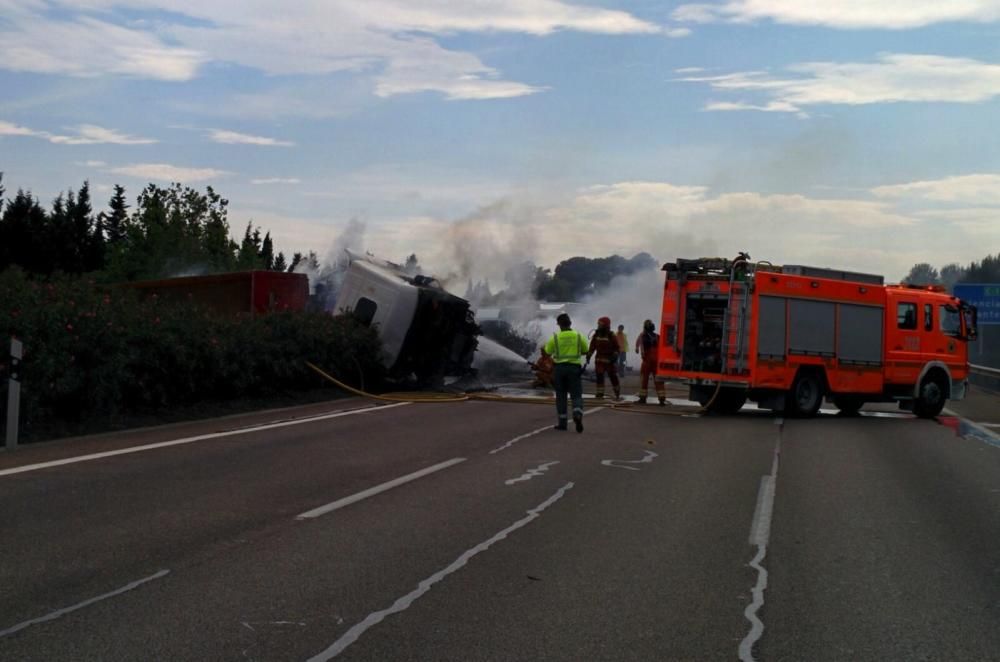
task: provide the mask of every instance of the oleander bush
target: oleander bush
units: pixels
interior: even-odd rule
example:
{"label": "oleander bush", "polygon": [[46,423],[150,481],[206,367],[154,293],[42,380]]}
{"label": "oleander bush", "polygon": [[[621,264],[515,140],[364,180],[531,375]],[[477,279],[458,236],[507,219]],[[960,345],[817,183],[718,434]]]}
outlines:
{"label": "oleander bush", "polygon": [[377,335],[350,316],[334,316],[321,312],[284,312],[256,316],[244,315],[223,317],[198,305],[145,299],[128,287],[99,285],[87,276],[55,276],[43,281],[30,278],[16,266],[0,274],[0,372],[6,393],[8,336],[23,341],[21,429],[30,433],[32,427],[57,421],[74,424],[104,420],[111,423],[133,414],[148,414],[188,405],[288,393],[321,387],[325,383],[304,364],[308,359],[349,384],[378,384],[384,373],[377,359],[381,350]]}

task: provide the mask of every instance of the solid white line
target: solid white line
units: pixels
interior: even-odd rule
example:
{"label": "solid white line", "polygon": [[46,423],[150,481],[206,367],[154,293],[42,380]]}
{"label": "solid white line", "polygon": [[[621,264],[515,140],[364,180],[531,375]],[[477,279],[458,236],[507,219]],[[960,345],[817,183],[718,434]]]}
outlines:
{"label": "solid white line", "polygon": [[648,451],[644,451],[645,455],[642,459],[633,461],[617,460],[602,460],[601,464],[605,466],[637,471],[641,469],[637,467],[627,466],[622,466],[622,464],[634,464],[651,463],[658,455],[656,452],[646,450]]}
{"label": "solid white line", "polygon": [[[536,435],[542,432],[553,429],[553,426],[549,425],[518,436],[506,442],[502,445],[488,452],[488,454],[495,454],[509,448],[518,442]],[[584,411],[584,416],[599,412],[605,408],[603,407],[597,407]]]}
{"label": "solid white line", "polygon": [[316,508],[299,515],[295,519],[312,519],[344,507],[433,473],[447,468],[465,461],[468,458],[453,458],[453,459],[431,466],[367,489],[363,491]]}
{"label": "solid white line", "polygon": [[546,426],[518,436],[508,441],[501,446],[490,451],[488,454],[495,454],[510,447],[516,443],[522,440],[538,434],[547,430],[553,429],[551,425]]}
{"label": "solid white line", "polygon": [[100,601],[113,597],[134,589],[141,585],[169,574],[170,570],[165,569],[145,578],[134,581],[118,589],[87,600],[70,607],[61,609],[44,616],[29,620],[1,631],[0,637],[4,637],[36,624],[51,621]]}
{"label": "solid white line", "polygon": [[411,403],[396,403],[394,404],[363,408],[300,419],[289,420],[226,431],[206,434],[126,448],[16,467],[0,470],[0,476],[10,475],[59,466],[163,448],[230,436],[239,435],[337,418],[385,410],[410,404]]}
{"label": "solid white line", "polygon": [[743,662],[754,662],[752,648],[764,633],[764,625],[757,613],[764,603],[764,594],[768,581],[768,573],[762,564],[766,554],[770,534],[776,485],[780,461],[781,445],[781,433],[780,428],[774,451],[770,474],[761,478],[756,505],[749,537],[749,543],[757,547],[757,553],[749,565],[758,572],[757,580],[752,590],[752,602],[745,607],[744,615],[751,624],[751,629],[741,642],[738,649],[739,659]]}
{"label": "solid white line", "polygon": [[528,471],[517,478],[506,480],[505,485],[509,486],[517,483],[531,480],[534,477],[541,477],[548,469],[550,467],[560,463],[559,461],[552,461],[541,464],[537,467],[528,470]]}
{"label": "solid white line", "polygon": [[363,620],[352,627],[329,647],[308,660],[308,662],[326,662],[338,655],[355,642],[369,629],[383,621],[387,616],[404,611],[414,602],[429,591],[436,583],[465,566],[472,557],[486,550],[494,544],[504,539],[513,532],[525,526],[538,517],[546,509],[563,497],[567,491],[573,487],[575,483],[569,482],[546,500],[534,508],[527,511],[527,515],[487,540],[464,552],[444,569],[421,581],[413,591],[399,598],[388,608],[371,613]]}

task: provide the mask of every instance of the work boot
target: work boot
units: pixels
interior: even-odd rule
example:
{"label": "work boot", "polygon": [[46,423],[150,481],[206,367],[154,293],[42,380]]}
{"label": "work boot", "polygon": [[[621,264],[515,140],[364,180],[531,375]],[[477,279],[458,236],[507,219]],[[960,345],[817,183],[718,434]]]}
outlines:
{"label": "work boot", "polygon": [[666,404],[666,398],[661,396],[660,398],[659,396],[659,405],[661,406],[665,406]]}
{"label": "work boot", "polygon": [[577,433],[582,433],[584,428],[583,427],[583,415],[579,412],[575,412],[573,415],[573,420],[575,424]]}
{"label": "work boot", "polygon": [[602,393],[596,393],[595,395],[595,399],[602,399],[604,398],[604,394]]}
{"label": "work boot", "polygon": [[621,395],[619,390],[616,390],[615,393],[615,400],[621,400]]}
{"label": "work boot", "polygon": [[567,421],[564,419],[560,419],[554,427],[555,430],[567,431]]}
{"label": "work boot", "polygon": [[638,397],[638,400],[637,400],[639,404],[646,404],[647,400],[646,396],[643,395]]}

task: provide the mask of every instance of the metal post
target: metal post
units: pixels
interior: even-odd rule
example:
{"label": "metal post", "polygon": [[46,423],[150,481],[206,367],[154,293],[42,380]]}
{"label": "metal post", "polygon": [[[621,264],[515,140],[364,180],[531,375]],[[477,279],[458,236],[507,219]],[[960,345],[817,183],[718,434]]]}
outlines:
{"label": "metal post", "polygon": [[11,338],[10,361],[10,373],[7,406],[6,445],[7,451],[17,448],[19,427],[20,383],[20,363],[23,353],[23,347],[21,341]]}

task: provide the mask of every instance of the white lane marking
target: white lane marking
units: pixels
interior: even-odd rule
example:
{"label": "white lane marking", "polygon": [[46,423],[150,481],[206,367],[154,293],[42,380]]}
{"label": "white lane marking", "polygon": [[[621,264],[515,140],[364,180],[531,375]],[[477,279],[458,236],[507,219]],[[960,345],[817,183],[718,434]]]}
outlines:
{"label": "white lane marking", "polygon": [[375,406],[300,419],[296,419],[231,430],[204,434],[195,436],[115,450],[27,465],[0,470],[0,476],[10,475],[59,466],[163,448],[230,436],[239,435],[290,426],[390,409],[412,403],[395,403],[395,404]]}
{"label": "white lane marking", "polygon": [[739,659],[743,662],[754,662],[752,647],[763,636],[764,626],[757,613],[764,603],[764,592],[767,587],[768,573],[762,564],[766,554],[770,533],[781,448],[781,428],[775,446],[770,474],[761,478],[755,510],[749,536],[749,544],[757,546],[757,553],[748,566],[758,571],[758,578],[752,590],[752,602],[744,609],[744,615],[751,624],[751,629],[741,642],[738,649]]}
{"label": "white lane marking", "polygon": [[[501,446],[489,451],[490,455],[495,454],[509,448],[518,442],[536,435],[542,432],[553,429],[551,425],[549,425],[518,436],[506,442]],[[597,407],[585,411],[584,416],[596,413],[604,409],[604,407]]]}
{"label": "white lane marking", "polygon": [[10,635],[33,625],[54,620],[68,614],[96,603],[132,590],[143,584],[157,579],[169,574],[170,570],[165,569],[149,576],[132,582],[116,590],[94,597],[72,606],[61,609],[41,617],[29,620],[0,631],[0,638]]}
{"label": "white lane marking", "polygon": [[316,518],[336,510],[404,484],[463,462],[468,458],[454,458],[447,461],[439,463],[389,481],[300,514],[295,518],[300,520]]}
{"label": "white lane marking", "polygon": [[622,466],[624,465],[648,463],[652,462],[654,458],[658,457],[658,454],[652,451],[644,451],[645,457],[639,460],[632,460],[628,461],[624,460],[602,460],[601,465],[623,469],[636,471],[641,470],[637,467],[629,466]]}
{"label": "white lane marking", "polygon": [[425,594],[437,583],[466,565],[472,557],[486,550],[515,531],[525,526],[540,516],[542,512],[562,498],[568,490],[574,486],[574,482],[568,482],[542,503],[527,511],[527,515],[483,542],[464,552],[445,568],[419,582],[417,588],[396,600],[390,607],[372,613],[352,627],[329,647],[308,660],[308,662],[325,662],[337,656],[362,636],[367,630],[383,621],[387,616],[404,611],[414,602]]}
{"label": "white lane marking", "polygon": [[505,485],[513,485],[519,482],[525,482],[535,477],[542,476],[548,469],[550,467],[560,463],[559,461],[552,461],[541,464],[537,467],[530,469],[525,473],[518,477],[513,479],[509,479],[505,481]]}
{"label": "white lane marking", "polygon": [[980,423],[978,424],[984,427],[991,428],[997,427],[995,428],[1000,428],[1000,423]]}
{"label": "white lane marking", "polygon": [[518,436],[508,441],[501,446],[490,451],[489,454],[495,454],[508,448],[520,441],[538,434],[547,430],[552,429],[551,425],[546,426]]}

